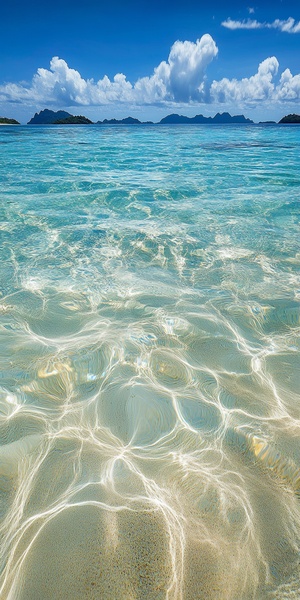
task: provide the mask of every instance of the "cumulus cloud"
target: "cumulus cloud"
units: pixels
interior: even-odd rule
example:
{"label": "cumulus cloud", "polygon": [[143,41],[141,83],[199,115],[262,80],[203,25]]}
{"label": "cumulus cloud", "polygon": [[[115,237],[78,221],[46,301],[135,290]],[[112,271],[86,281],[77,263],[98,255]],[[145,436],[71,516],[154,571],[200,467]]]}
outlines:
{"label": "cumulus cloud", "polygon": [[29,102],[55,104],[67,106],[76,105],[83,105],[104,104],[119,101],[127,101],[131,99],[132,87],[131,83],[127,81],[125,75],[121,74],[117,74],[111,81],[106,75],[96,83],[92,80],[86,80],[82,78],[79,72],[69,67],[65,60],[54,56],[50,62],[50,70],[39,68],[33,78],[31,85],[27,87],[21,84],[8,84],[0,86],[0,99],[10,102]]}
{"label": "cumulus cloud", "polygon": [[275,56],[266,59],[259,65],[257,73],[249,78],[244,78],[240,80],[223,78],[221,81],[213,81],[211,88],[211,95],[215,101],[222,102],[228,102],[238,104],[255,103],[270,99],[274,92],[275,87],[273,81],[273,77],[277,74],[279,65],[278,61]]}
{"label": "cumulus cloud", "polygon": [[205,83],[205,73],[208,65],[218,53],[218,49],[213,39],[209,34],[205,34],[195,43],[188,41],[176,41],[172,47],[167,62],[163,61],[154,71],[152,76],[139,79],[134,86],[133,93],[134,99],[143,102],[156,102],[165,101],[174,102],[205,101],[206,88]]}
{"label": "cumulus cloud", "polygon": [[288,68],[282,73],[278,87],[276,89],[276,96],[279,101],[284,102],[296,102],[300,100],[300,74],[293,76]]}
{"label": "cumulus cloud", "polygon": [[240,80],[224,78],[219,81],[213,81],[210,91],[212,101],[223,103],[233,104],[241,106],[246,105],[256,106],[264,102],[299,102],[300,98],[300,74],[294,75],[294,77],[288,68],[282,73],[278,85],[274,81],[274,77],[278,74],[279,64],[277,58],[273,56],[266,59],[260,63],[256,74],[248,78],[244,78]]}
{"label": "cumulus cloud", "polygon": [[209,64],[219,52],[214,40],[209,34],[205,34],[195,42],[187,41],[176,41],[171,48],[168,60],[160,63],[154,70],[152,76],[139,79],[135,84],[130,83],[122,73],[116,74],[112,81],[106,76],[96,82],[92,79],[84,80],[79,72],[69,67],[65,61],[57,57],[52,58],[49,69],[39,68],[33,78],[31,85],[27,86],[20,84],[8,84],[0,86],[0,100],[8,102],[18,102],[58,104],[63,106],[80,105],[99,105],[120,102],[124,103],[151,104],[167,102],[187,102],[195,100],[204,101],[206,92],[205,79],[205,73]]}
{"label": "cumulus cloud", "polygon": [[[97,81],[93,79],[84,79],[78,71],[69,67],[65,60],[57,57],[52,58],[49,69],[39,68],[29,85],[10,83],[0,86],[0,103],[20,103],[25,105],[69,107],[75,106],[131,105],[129,106],[200,103],[222,103],[241,107],[246,106],[256,106],[266,102],[300,102],[300,74],[293,75],[288,68],[279,76],[279,63],[275,56],[267,58],[260,64],[256,73],[250,77],[238,80],[225,77],[218,81],[209,82],[206,75],[207,68],[217,55],[218,49],[214,40],[208,33],[195,42],[187,41],[176,41],[172,46],[167,60],[158,65],[151,76],[143,77],[132,83],[120,72],[111,79],[105,76]],[[252,25],[258,22],[251,20]]]}
{"label": "cumulus cloud", "polygon": [[[229,18],[222,22],[222,26],[232,30],[243,29],[277,29],[283,32],[286,32],[291,34],[300,33],[300,21],[296,22],[294,18],[290,17],[288,19],[284,20],[277,19],[272,22],[260,22],[256,20],[250,19],[246,19],[241,21],[233,20]],[[249,12],[254,12],[254,10],[250,9],[249,8]]]}
{"label": "cumulus cloud", "polygon": [[186,101],[190,99],[197,99],[203,91],[203,80],[206,69],[208,65],[217,54],[218,50],[216,45],[210,35],[206,34],[194,44],[191,42],[177,42],[172,46],[169,58],[169,79],[168,77],[170,91],[174,98],[180,101]]}

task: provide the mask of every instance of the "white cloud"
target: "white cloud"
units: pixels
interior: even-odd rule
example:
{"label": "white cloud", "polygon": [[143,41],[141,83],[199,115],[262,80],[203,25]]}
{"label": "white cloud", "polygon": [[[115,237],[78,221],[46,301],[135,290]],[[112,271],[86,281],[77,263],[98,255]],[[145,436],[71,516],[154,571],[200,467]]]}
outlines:
{"label": "white cloud", "polygon": [[210,90],[211,100],[215,102],[233,104],[241,106],[248,105],[256,106],[264,102],[268,103],[292,103],[299,102],[300,98],[300,74],[294,75],[294,77],[288,68],[283,72],[277,85],[274,81],[274,77],[278,74],[279,63],[276,57],[269,57],[260,64],[256,74],[248,78],[244,78],[240,80],[223,78],[221,81],[213,81]]}
{"label": "white cloud", "polygon": [[152,76],[139,79],[134,86],[133,93],[134,100],[144,103],[159,102],[163,101],[174,102],[204,101],[206,92],[205,81],[205,75],[206,69],[209,64],[218,53],[218,49],[213,39],[209,34],[205,34],[195,43],[188,41],[183,42],[177,41],[173,44],[168,58],[168,62],[163,61],[156,67]]}
{"label": "white cloud", "polygon": [[217,54],[218,50],[216,45],[210,35],[206,34],[195,44],[191,42],[177,42],[172,46],[169,58],[169,89],[174,98],[179,101],[187,101],[190,99],[194,100],[199,98],[203,91],[202,86],[205,72],[208,65]]}
{"label": "white cloud", "polygon": [[286,20],[281,20],[277,19],[270,25],[272,28],[276,28],[279,29],[284,32],[291,33],[300,33],[300,21],[296,22],[294,18],[290,17]]}
{"label": "white cloud", "polygon": [[0,87],[0,99],[13,102],[18,101],[32,103],[40,103],[55,104],[67,106],[76,105],[96,105],[119,101],[131,101],[132,87],[131,83],[127,81],[125,75],[121,74],[117,74],[112,81],[106,76],[96,83],[92,80],[87,80],[83,79],[78,71],[70,68],[64,60],[54,56],[50,62],[50,70],[39,68],[33,78],[31,86],[27,87],[21,84],[7,84]]}
{"label": "white cloud", "polygon": [[276,89],[276,97],[279,101],[284,102],[294,102],[300,100],[300,74],[293,76],[288,68],[282,73],[279,84]]}
{"label": "white cloud", "polygon": [[205,82],[205,74],[207,67],[217,54],[218,49],[213,39],[209,34],[205,34],[195,42],[185,41],[176,41],[171,48],[168,60],[162,62],[155,68],[152,76],[139,79],[134,85],[127,80],[125,75],[119,73],[111,80],[106,76],[96,82],[92,79],[88,80],[83,79],[79,72],[69,67],[65,61],[57,57],[52,58],[50,65],[50,70],[39,68],[34,76],[30,86],[19,84],[8,84],[0,86],[0,101],[12,102],[57,104],[61,106],[82,105],[100,105],[121,102],[125,103],[150,104],[166,102],[187,102],[195,100],[204,100],[206,91]]}
{"label": "white cloud", "polygon": [[249,19],[241,21],[231,20],[233,19],[229,18],[228,19],[222,22],[221,25],[227,28],[232,30],[241,29],[259,29],[264,27],[264,24],[259,22],[256,20]]}
{"label": "white cloud", "polygon": [[270,99],[273,95],[275,87],[273,81],[273,77],[277,74],[279,65],[278,61],[275,56],[266,59],[259,65],[257,73],[249,78],[244,78],[240,80],[223,78],[221,81],[213,81],[211,88],[211,95],[214,100],[220,102],[227,102],[242,105],[247,103],[252,104]]}
{"label": "white cloud", "polygon": [[[273,103],[298,103],[300,99],[300,74],[293,75],[288,68],[277,78],[279,63],[275,56],[267,58],[260,64],[256,73],[249,78],[235,79],[223,78],[210,84],[205,76],[207,68],[219,51],[212,37],[206,34],[195,42],[187,41],[176,41],[171,48],[167,61],[162,61],[155,69],[151,76],[140,78],[134,83],[129,82],[124,74],[118,73],[111,79],[105,76],[97,81],[83,78],[79,72],[69,67],[63,59],[56,57],[52,58],[49,69],[39,68],[34,76],[30,85],[10,83],[0,86],[0,101],[7,106],[10,103],[18,103],[24,106],[49,106],[54,107],[91,106],[155,106],[193,104],[201,103],[212,104],[225,104],[229,106],[242,107],[247,106],[252,108]],[[293,20],[292,28],[296,26]]]}
{"label": "white cloud", "polygon": [[[277,19],[270,23],[268,22],[260,22],[256,20],[251,19],[247,19],[242,21],[233,20],[229,18],[222,22],[222,26],[232,30],[243,29],[275,29],[292,34],[296,33],[300,33],[300,21],[296,22],[294,18],[290,17],[288,19],[284,20]],[[248,9],[250,14],[255,11],[252,9]]]}

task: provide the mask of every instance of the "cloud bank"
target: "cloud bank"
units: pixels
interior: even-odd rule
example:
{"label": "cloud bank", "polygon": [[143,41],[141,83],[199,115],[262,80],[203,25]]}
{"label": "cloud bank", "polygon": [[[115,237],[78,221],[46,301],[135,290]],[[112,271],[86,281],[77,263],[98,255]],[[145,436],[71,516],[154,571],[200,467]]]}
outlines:
{"label": "cloud bank", "polygon": [[249,78],[244,78],[240,80],[223,78],[221,81],[213,81],[211,88],[211,95],[219,102],[226,102],[235,103],[240,105],[250,103],[256,103],[276,97],[277,93],[273,81],[274,76],[277,74],[279,66],[278,60],[274,57],[270,57],[265,60],[259,65],[257,73]]}
{"label": "cloud bank", "polygon": [[272,22],[260,22],[256,20],[250,19],[246,19],[241,21],[233,20],[229,18],[222,22],[222,26],[232,30],[243,29],[276,29],[291,34],[300,33],[300,21],[296,22],[294,18],[290,17],[286,20],[277,19]]}
{"label": "cloud bank", "polygon": [[277,102],[286,103],[300,102],[300,74],[293,76],[290,70],[286,69],[281,75],[277,86],[273,81],[278,72],[279,64],[278,59],[274,56],[266,59],[259,64],[257,73],[249,78],[244,78],[240,80],[223,78],[222,80],[213,82],[210,88],[210,96],[215,102],[224,103],[230,103],[241,106],[256,106],[263,103]]}
{"label": "cloud bank", "polygon": [[96,82],[92,79],[86,80],[82,78],[79,72],[69,67],[65,61],[57,57],[53,57],[50,63],[50,70],[39,68],[33,78],[31,85],[27,87],[21,84],[8,84],[0,86],[0,100],[8,102],[18,102],[58,104],[66,106],[77,105],[99,105],[119,102],[143,104],[154,104],[164,102],[177,102],[204,101],[206,93],[205,80],[205,73],[208,65],[217,55],[218,49],[214,40],[209,34],[205,34],[195,42],[187,41],[176,41],[171,48],[168,60],[160,63],[154,70],[153,76],[140,78],[134,85],[127,80],[125,75],[121,73],[116,74],[112,81],[106,76]]}
{"label": "cloud bank", "polygon": [[[158,65],[151,76],[140,78],[133,84],[120,72],[111,79],[105,76],[97,81],[93,79],[84,79],[78,71],[69,67],[65,60],[54,56],[50,63],[50,69],[39,68],[30,85],[9,83],[0,86],[0,103],[19,103],[27,105],[68,107],[75,106],[94,106],[124,104],[134,106],[151,105],[153,106],[214,103],[238,106],[256,106],[269,103],[300,102],[300,74],[293,75],[288,68],[279,76],[279,63],[275,56],[267,58],[259,65],[257,72],[249,78],[235,79],[226,78],[209,83],[206,73],[208,67],[218,53],[217,45],[209,34],[205,34],[195,42],[187,41],[176,41],[172,46],[167,60]],[[293,21],[293,28],[298,27]]]}

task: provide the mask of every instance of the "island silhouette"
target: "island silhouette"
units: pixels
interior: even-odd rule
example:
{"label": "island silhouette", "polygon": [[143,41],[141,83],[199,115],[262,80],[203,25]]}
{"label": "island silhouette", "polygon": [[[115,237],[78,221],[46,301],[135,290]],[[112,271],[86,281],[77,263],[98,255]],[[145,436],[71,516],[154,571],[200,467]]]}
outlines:
{"label": "island silhouette", "polygon": [[[252,120],[247,118],[243,115],[236,115],[232,116],[227,112],[222,113],[218,113],[213,117],[206,117],[201,114],[192,117],[188,117],[184,115],[174,114],[170,114],[163,118],[157,124],[150,121],[141,121],[130,116],[122,119],[109,119],[99,120],[94,124],[101,125],[128,125],[177,124],[223,124],[230,123],[253,124]],[[33,124],[90,124],[93,122],[81,115],[75,116],[65,111],[53,111],[48,109],[44,109],[33,116],[27,124]]]}
{"label": "island silhouette", "polygon": [[[218,113],[213,117],[206,117],[201,114],[190,117],[174,113],[168,115],[162,118],[159,122],[147,121],[141,121],[130,116],[122,119],[118,119],[114,118],[101,120],[94,122],[82,115],[75,115],[63,110],[54,111],[49,109],[44,109],[37,113],[37,111],[27,124],[32,125],[88,125],[92,124],[101,125],[161,125],[184,124],[245,124],[249,125],[254,124],[254,121],[246,117],[242,114],[232,116],[229,112]],[[290,114],[283,117],[278,124],[300,124],[300,115],[294,114]],[[6,124],[19,125],[19,121],[5,117],[0,117],[0,124],[4,125]],[[277,124],[275,121],[260,121],[258,125],[269,124]]]}

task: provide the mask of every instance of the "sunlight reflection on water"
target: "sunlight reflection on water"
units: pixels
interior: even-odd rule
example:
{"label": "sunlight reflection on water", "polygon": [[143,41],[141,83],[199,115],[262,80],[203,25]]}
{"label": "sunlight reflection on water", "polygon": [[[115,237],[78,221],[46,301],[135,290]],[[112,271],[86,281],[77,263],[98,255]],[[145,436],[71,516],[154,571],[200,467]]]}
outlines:
{"label": "sunlight reflection on water", "polygon": [[[98,128],[18,128],[19,136],[6,146],[1,192],[0,405],[0,431],[1,597],[9,600],[56,599],[239,600],[299,597],[300,488],[299,337],[300,326],[299,227],[299,142],[294,129],[226,127]],[[15,128],[1,128],[0,136],[9,141]]]}

